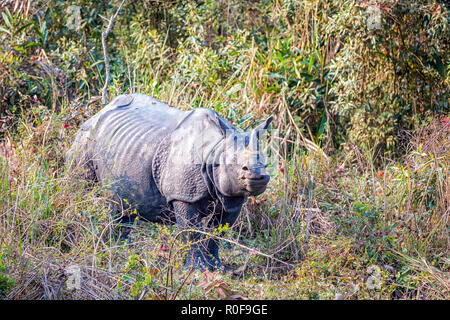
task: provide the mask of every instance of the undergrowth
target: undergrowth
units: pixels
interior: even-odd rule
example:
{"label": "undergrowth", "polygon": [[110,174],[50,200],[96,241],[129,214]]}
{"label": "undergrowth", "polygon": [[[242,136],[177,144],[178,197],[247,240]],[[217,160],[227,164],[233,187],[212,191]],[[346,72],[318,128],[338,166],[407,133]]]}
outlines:
{"label": "undergrowth", "polygon": [[[109,98],[122,93],[144,92],[183,110],[199,107],[213,108],[243,131],[271,113],[276,115],[272,128],[278,147],[267,191],[257,198],[249,198],[236,224],[221,236],[221,256],[228,270],[224,273],[204,273],[182,269],[184,249],[176,227],[137,221],[131,228],[131,243],[118,241],[116,221],[111,217],[107,185],[90,184],[78,178],[77,172],[65,171],[64,158],[81,123],[101,109],[100,96],[104,74],[100,37],[105,24],[100,15],[109,17],[116,8],[99,2],[90,7],[82,0],[70,4],[63,2],[0,1],[2,11],[0,61],[0,189],[0,299],[447,299],[449,295],[450,120],[448,114],[448,10],[437,1],[380,1],[383,27],[374,31],[364,27],[367,3],[352,1],[176,1],[163,4],[146,0],[138,9],[135,3],[126,4],[108,41],[113,82],[109,88]],[[406,31],[416,36],[405,37]]]}

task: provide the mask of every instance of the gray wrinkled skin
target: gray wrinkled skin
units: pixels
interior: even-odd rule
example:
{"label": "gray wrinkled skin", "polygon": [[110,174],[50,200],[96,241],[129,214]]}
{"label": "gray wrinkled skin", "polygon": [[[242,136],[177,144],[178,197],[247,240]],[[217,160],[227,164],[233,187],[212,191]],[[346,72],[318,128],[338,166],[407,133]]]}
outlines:
{"label": "gray wrinkled skin", "polygon": [[[265,169],[264,157],[259,149],[258,138],[262,130],[266,129],[271,121],[272,117],[250,132],[240,133],[226,120],[220,117],[215,111],[199,108],[192,111],[181,111],[146,95],[134,94],[118,96],[94,116],[82,125],[66,158],[69,167],[83,166],[86,178],[103,183],[107,183],[119,208],[128,204],[135,208],[140,216],[148,221],[159,222],[175,222],[179,228],[203,230],[206,217],[208,227],[216,227],[227,223],[231,226],[236,220],[248,196],[261,194],[265,190],[270,178]],[[192,242],[185,265],[201,269],[221,267],[216,241],[206,238],[198,232],[187,232],[186,240]]]}

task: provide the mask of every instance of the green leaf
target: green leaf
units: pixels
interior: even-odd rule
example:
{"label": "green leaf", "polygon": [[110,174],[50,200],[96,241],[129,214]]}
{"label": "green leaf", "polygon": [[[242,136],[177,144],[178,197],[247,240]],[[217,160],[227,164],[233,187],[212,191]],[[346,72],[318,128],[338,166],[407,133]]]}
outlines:
{"label": "green leaf", "polygon": [[36,24],[37,23],[33,23],[33,28],[37,35],[42,39],[43,39],[43,35],[40,29]]}
{"label": "green leaf", "polygon": [[308,81],[312,81],[313,78],[314,77],[307,73],[300,73],[300,76],[304,78],[304,79]]}
{"label": "green leaf", "polygon": [[279,78],[284,79],[284,76],[281,75],[276,73],[271,73],[267,75],[269,78]]}
{"label": "green leaf", "polygon": [[90,65],[91,69],[92,68],[98,65],[99,64],[105,63],[104,62],[104,60],[102,59],[100,60],[99,60]]}
{"label": "green leaf", "polygon": [[434,53],[432,55],[435,61],[434,66],[435,68],[443,78],[446,78],[446,69],[442,61],[442,60],[438,54]]}
{"label": "green leaf", "polygon": [[17,30],[15,31],[13,35],[15,36],[28,27],[34,24],[32,23],[34,22],[29,22],[31,23],[28,23],[24,25]]}
{"label": "green leaf", "polygon": [[[11,30],[12,28],[12,26],[10,21],[7,15],[3,12],[2,11],[2,16],[4,21],[8,28],[9,27]],[[7,7],[6,9],[8,10]]]}
{"label": "green leaf", "polygon": [[33,47],[37,46],[41,46],[42,45],[41,43],[31,42],[24,45],[20,45],[23,46],[25,48]]}
{"label": "green leaf", "polygon": [[309,60],[308,63],[308,72],[310,75],[312,70],[314,59],[314,55],[312,55]]}
{"label": "green leaf", "polygon": [[325,126],[327,122],[327,117],[326,110],[323,111],[323,112],[321,121],[319,127],[316,137],[316,142],[320,142],[320,140],[325,130]]}
{"label": "green leaf", "polygon": [[2,27],[0,27],[0,32],[3,32],[8,34],[11,35],[11,32],[8,30]]}
{"label": "green leaf", "polygon": [[281,90],[281,88],[277,87],[269,87],[262,90],[265,92],[272,91],[276,92],[280,92]]}

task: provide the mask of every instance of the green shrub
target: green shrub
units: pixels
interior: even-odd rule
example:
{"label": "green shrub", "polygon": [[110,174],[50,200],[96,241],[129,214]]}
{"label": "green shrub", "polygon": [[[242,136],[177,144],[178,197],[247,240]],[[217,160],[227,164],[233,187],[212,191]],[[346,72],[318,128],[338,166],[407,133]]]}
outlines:
{"label": "green shrub", "polygon": [[7,269],[5,263],[5,259],[6,259],[4,254],[1,254],[0,257],[0,299],[6,297],[12,288],[15,284],[15,283],[14,279],[7,275]]}
{"label": "green shrub", "polygon": [[[372,6],[368,2],[344,1],[340,10],[330,16],[328,26],[330,34],[342,41],[342,47],[335,59],[331,61],[330,70],[336,79],[334,85],[330,90],[337,98],[332,103],[332,112],[337,118],[340,133],[347,137],[353,143],[376,154],[377,150],[388,151],[388,155],[398,155],[403,130],[417,129],[422,120],[431,114],[444,114],[449,111],[449,76],[447,70],[450,64],[449,55],[449,43],[448,10],[436,1],[384,1]],[[368,23],[378,15],[380,20],[373,26]]]}

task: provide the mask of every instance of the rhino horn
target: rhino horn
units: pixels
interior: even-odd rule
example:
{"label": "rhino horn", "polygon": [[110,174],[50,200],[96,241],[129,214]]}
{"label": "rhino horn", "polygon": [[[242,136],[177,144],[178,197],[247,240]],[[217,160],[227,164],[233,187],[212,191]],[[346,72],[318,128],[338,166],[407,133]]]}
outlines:
{"label": "rhino horn", "polygon": [[253,129],[251,132],[250,137],[248,148],[250,151],[253,150],[257,150],[258,138],[258,134],[257,130]]}
{"label": "rhino horn", "polygon": [[256,127],[251,131],[249,144],[248,146],[249,150],[257,150],[259,134],[259,131],[267,129],[273,119],[273,118],[272,114],[270,117],[266,119],[263,123]]}

